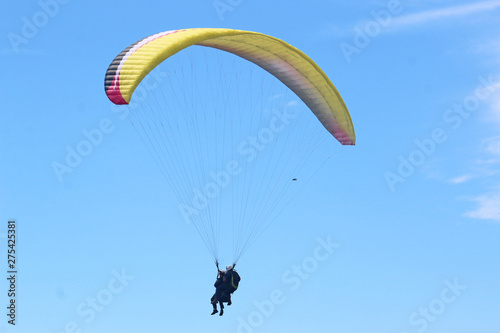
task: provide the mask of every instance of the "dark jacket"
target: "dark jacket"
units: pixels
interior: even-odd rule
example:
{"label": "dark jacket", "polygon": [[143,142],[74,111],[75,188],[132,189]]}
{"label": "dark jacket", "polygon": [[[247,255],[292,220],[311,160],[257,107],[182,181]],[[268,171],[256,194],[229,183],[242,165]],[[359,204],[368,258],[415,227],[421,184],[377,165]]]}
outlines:
{"label": "dark jacket", "polygon": [[215,294],[212,296],[211,301],[214,302],[220,302],[218,301],[225,302],[229,302],[230,292],[228,292],[229,287],[227,283],[224,282],[224,278],[223,277],[219,277],[214,284],[214,286],[216,290]]}
{"label": "dark jacket", "polygon": [[223,279],[224,280],[223,276],[222,275],[221,277],[217,278],[216,283],[215,281],[214,286],[216,289],[220,287],[222,283],[224,283]]}

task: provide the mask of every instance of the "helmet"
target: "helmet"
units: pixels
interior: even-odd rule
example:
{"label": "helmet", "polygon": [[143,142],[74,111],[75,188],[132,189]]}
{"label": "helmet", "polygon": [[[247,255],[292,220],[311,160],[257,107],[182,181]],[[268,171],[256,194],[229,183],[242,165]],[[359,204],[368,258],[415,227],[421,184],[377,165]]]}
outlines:
{"label": "helmet", "polygon": [[225,270],[221,270],[219,271],[221,274],[225,274],[227,272]]}
{"label": "helmet", "polygon": [[226,268],[226,270],[230,270],[234,267],[231,265],[227,265]]}

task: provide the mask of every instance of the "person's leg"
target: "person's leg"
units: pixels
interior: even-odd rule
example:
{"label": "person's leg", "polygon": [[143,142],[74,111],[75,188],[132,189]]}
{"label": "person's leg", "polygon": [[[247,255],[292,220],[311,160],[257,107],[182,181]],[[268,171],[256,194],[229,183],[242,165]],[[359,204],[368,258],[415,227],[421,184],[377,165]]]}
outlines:
{"label": "person's leg", "polygon": [[213,312],[210,314],[212,315],[216,314],[218,312],[217,307],[217,300],[215,299],[213,299],[211,303],[212,303],[213,307]]}
{"label": "person's leg", "polygon": [[224,312],[224,308],[223,303],[222,301],[219,301],[219,305],[221,310],[219,315],[222,316]]}

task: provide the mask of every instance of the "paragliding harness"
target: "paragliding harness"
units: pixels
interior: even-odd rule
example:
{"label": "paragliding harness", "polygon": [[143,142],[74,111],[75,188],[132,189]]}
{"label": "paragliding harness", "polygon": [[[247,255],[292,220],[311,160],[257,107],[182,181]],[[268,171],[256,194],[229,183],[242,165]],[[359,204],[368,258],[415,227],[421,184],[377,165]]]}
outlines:
{"label": "paragliding harness", "polygon": [[[231,287],[229,291],[231,294],[238,288],[241,278],[238,273],[234,270],[236,263],[234,263],[232,269],[226,272],[227,275],[229,273],[231,276],[229,280],[229,277],[226,281],[226,277],[224,278],[225,282],[229,283],[229,284]],[[218,262],[216,260],[216,265],[218,270],[220,271]]]}
{"label": "paragliding harness", "polygon": [[233,293],[236,289],[237,290],[239,283],[241,279],[239,275],[235,270],[234,272],[234,267],[231,271],[231,276],[230,281],[229,281],[232,288],[229,293]]}

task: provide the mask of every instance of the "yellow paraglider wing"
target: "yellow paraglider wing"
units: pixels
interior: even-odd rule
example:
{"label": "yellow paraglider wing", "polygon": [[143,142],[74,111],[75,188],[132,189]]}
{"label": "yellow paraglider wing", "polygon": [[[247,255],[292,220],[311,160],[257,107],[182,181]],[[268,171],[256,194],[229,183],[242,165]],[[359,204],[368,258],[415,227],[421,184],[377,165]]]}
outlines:
{"label": "yellow paraglider wing", "polygon": [[128,104],[134,91],[141,81],[149,72],[166,59],[185,48],[194,45],[199,45],[215,48],[232,53],[252,62],[266,70],[281,81],[295,93],[309,108],[316,116],[327,130],[341,143],[345,145],[355,145],[355,134],[350,115],[347,108],[338,91],[326,75],[316,63],[300,50],[281,40],[264,34],[239,30],[207,28],[197,28],[195,29],[174,30],[156,34],[143,39],[133,44],[120,53],[113,61],[106,72],[105,81],[105,89],[108,97],[114,104]]}

